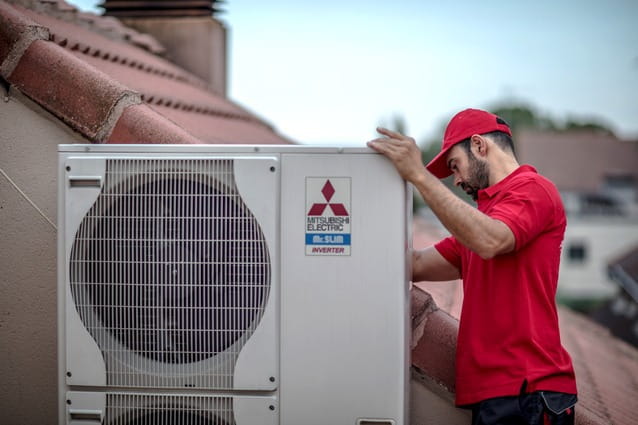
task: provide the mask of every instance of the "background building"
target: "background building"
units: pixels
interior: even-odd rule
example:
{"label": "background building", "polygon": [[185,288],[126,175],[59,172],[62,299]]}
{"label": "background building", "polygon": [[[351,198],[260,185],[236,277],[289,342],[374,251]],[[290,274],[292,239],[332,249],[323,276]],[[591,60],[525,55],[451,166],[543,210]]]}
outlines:
{"label": "background building", "polygon": [[593,130],[579,130],[558,132],[523,130],[516,137],[517,149],[520,161],[534,165],[540,173],[546,176],[556,184],[564,201],[568,220],[560,268],[559,296],[566,299],[583,301],[609,298],[617,292],[617,286],[610,278],[607,272],[608,263],[638,243],[638,141],[623,141],[606,132]]}

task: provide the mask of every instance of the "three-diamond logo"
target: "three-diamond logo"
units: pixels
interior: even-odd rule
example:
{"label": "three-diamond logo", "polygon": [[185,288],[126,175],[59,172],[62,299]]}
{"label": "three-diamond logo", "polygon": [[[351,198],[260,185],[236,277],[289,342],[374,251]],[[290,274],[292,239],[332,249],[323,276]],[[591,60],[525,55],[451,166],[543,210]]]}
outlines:
{"label": "three-diamond logo", "polygon": [[328,178],[321,191],[327,203],[314,203],[311,207],[308,216],[319,216],[323,215],[327,207],[331,207],[330,208],[335,216],[349,216],[348,212],[343,203],[329,203],[335,193],[335,189]]}
{"label": "three-diamond logo", "polygon": [[350,189],[351,179],[347,177],[306,177],[306,224],[305,235],[306,255],[350,255],[351,237],[350,229],[351,219],[351,205]]}

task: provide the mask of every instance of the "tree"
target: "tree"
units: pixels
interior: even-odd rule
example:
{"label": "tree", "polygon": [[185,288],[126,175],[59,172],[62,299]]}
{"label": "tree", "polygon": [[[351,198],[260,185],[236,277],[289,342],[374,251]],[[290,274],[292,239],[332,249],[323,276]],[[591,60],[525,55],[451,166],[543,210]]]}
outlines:
{"label": "tree", "polygon": [[557,119],[542,114],[537,111],[531,106],[523,104],[498,104],[488,109],[502,118],[507,122],[514,133],[524,129],[533,129],[551,131],[592,130],[606,133],[612,135],[614,134],[610,128],[597,119],[583,119],[569,118],[562,126]]}
{"label": "tree", "polygon": [[564,128],[565,131],[574,130],[581,130],[592,131],[614,136],[613,131],[603,124],[599,122],[591,121],[584,121],[576,120],[571,118],[566,121]]}

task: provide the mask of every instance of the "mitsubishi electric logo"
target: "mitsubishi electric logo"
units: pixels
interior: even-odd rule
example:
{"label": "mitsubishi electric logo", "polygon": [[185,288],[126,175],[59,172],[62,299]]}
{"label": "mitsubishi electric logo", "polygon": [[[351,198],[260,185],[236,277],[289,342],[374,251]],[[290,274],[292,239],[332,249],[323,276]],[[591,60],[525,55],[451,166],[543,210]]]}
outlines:
{"label": "mitsubishi electric logo", "polygon": [[321,191],[327,203],[314,203],[308,212],[308,216],[320,216],[324,214],[325,209],[329,206],[335,216],[348,216],[348,213],[343,203],[329,203],[334,194],[335,190],[329,179],[328,179],[321,190]]}
{"label": "mitsubishi electric logo", "polygon": [[351,239],[350,227],[351,223],[350,208],[351,202],[350,177],[307,177],[306,182],[306,224],[305,235],[306,255],[350,255]]}

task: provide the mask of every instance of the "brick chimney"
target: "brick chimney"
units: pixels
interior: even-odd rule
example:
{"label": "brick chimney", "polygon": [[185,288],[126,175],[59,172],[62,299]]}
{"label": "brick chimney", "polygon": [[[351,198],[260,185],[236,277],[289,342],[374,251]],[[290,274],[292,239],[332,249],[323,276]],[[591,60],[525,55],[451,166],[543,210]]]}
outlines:
{"label": "brick chimney", "polygon": [[101,5],[105,10],[104,15],[117,17],[124,24],[144,33],[152,34],[167,50],[167,58],[179,66],[189,71],[208,82],[212,90],[224,96],[227,94],[227,30],[223,23],[214,17],[218,12],[219,0],[104,0]]}

